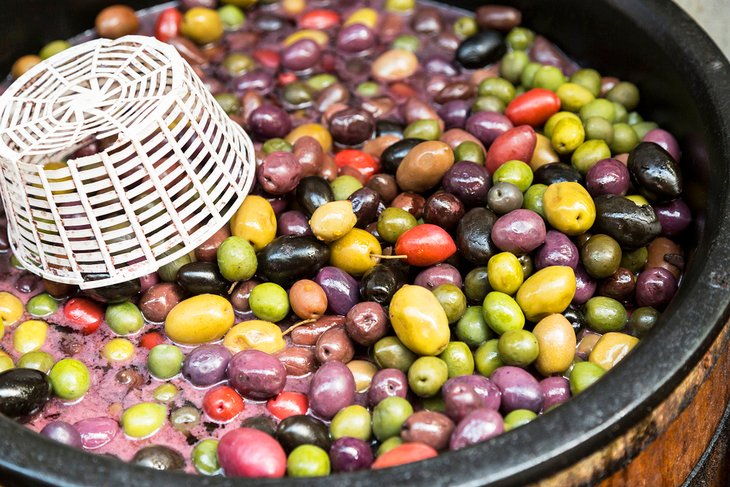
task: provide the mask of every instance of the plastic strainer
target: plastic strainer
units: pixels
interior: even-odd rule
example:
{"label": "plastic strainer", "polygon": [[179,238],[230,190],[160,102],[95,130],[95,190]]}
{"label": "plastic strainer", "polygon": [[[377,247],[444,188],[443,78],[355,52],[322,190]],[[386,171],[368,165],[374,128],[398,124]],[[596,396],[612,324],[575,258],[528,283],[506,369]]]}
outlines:
{"label": "plastic strainer", "polygon": [[[37,65],[17,80],[0,98],[0,190],[7,215],[10,240],[14,254],[27,269],[50,280],[92,288],[115,284],[156,271],[159,267],[193,250],[229,221],[244,199],[255,178],[255,156],[252,142],[239,125],[232,122],[187,63],[173,47],[150,37],[129,36],[115,40],[101,39],[75,46]],[[104,149],[92,155],[73,158],[72,153],[94,141],[102,141]]]}

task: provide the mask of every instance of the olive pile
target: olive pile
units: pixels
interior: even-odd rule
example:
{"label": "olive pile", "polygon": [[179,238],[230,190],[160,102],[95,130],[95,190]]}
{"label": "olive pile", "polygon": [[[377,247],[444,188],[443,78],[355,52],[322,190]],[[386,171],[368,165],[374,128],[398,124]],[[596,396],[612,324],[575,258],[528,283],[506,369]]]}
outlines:
{"label": "olive pile", "polygon": [[[155,32],[127,6],[109,7],[97,17],[97,34],[114,38],[133,33],[152,34],[178,48],[234,122],[241,124],[256,141],[257,184],[230,222],[195,251],[138,280],[87,293],[32,277],[8,254],[0,255],[0,270],[10,276],[0,296],[0,411],[57,441],[153,468],[248,477],[314,476],[397,465],[468,447],[520,426],[586,390],[627,355],[652,328],[675,293],[684,267],[684,252],[678,242],[692,218],[682,196],[681,154],[675,137],[635,111],[641,94],[634,84],[578,67],[549,42],[521,25],[521,13],[509,7],[483,6],[474,14],[403,0],[356,3],[325,0],[185,0],[154,18]],[[69,46],[59,40],[15,63],[14,76]],[[8,251],[6,221],[0,216],[0,251]],[[94,141],[77,155],[103,150],[103,141]]]}

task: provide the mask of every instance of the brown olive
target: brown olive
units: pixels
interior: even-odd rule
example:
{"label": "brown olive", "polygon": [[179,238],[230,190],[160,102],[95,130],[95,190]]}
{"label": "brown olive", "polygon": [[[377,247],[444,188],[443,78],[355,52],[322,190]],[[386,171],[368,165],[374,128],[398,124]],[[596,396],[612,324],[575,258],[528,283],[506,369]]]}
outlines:
{"label": "brown olive", "polygon": [[100,37],[115,39],[125,36],[137,33],[140,23],[135,11],[130,7],[123,5],[113,5],[101,11],[96,18],[95,25],[97,32]]}
{"label": "brown olive", "polygon": [[227,224],[225,226],[216,232],[206,241],[195,249],[195,256],[200,261],[215,262],[217,257],[217,250],[225,239],[231,236],[230,230]]}
{"label": "brown olive", "polygon": [[348,312],[346,317],[345,328],[350,337],[357,343],[365,346],[369,346],[373,344],[385,335],[388,329],[388,321],[387,314],[382,305],[375,302],[362,302],[357,304]]}
{"label": "brown olive", "polygon": [[157,323],[164,322],[170,311],[179,303],[184,299],[184,292],[181,287],[174,283],[160,283],[154,285],[144,293],[140,299],[139,304],[140,309],[145,318],[149,321]]}
{"label": "brown olive", "polygon": [[316,322],[296,327],[291,333],[292,342],[298,345],[314,346],[317,342],[320,336],[326,331],[335,326],[344,325],[345,321],[345,316],[330,315],[319,318]]}
{"label": "brown olive", "polygon": [[293,376],[303,376],[312,373],[317,368],[317,363],[314,351],[310,348],[295,346],[290,346],[276,353],[276,356],[285,368],[288,375]]}
{"label": "brown olive", "polygon": [[317,359],[321,364],[333,360],[345,363],[349,362],[354,357],[354,346],[343,326],[338,326],[325,331],[319,338],[315,347],[315,354]]}
{"label": "brown olive", "polygon": [[437,450],[441,450],[447,447],[449,442],[450,437],[455,427],[454,422],[446,415],[438,412],[425,410],[416,412],[406,419],[401,428],[401,438],[406,442],[415,442],[427,444]]}

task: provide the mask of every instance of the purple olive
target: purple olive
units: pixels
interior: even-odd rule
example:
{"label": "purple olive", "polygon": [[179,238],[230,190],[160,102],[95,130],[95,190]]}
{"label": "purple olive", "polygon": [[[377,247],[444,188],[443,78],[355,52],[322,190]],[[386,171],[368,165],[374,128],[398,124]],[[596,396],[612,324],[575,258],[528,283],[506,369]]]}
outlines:
{"label": "purple olive", "polygon": [[546,411],[554,406],[562,403],[570,399],[570,386],[567,378],[559,376],[544,378],[539,384],[544,399],[543,406],[543,410]]}
{"label": "purple olive", "polygon": [[291,131],[291,121],[288,113],[280,107],[270,104],[265,104],[255,109],[249,117],[248,122],[249,129],[254,137],[263,140],[267,140],[272,138],[283,137]]}
{"label": "purple olive", "polygon": [[517,255],[527,254],[544,243],[546,238],[546,229],[544,221],[539,214],[527,209],[516,209],[502,216],[497,220],[492,228],[491,237],[494,244],[503,251],[511,252]]}
{"label": "purple olive", "polygon": [[282,195],[292,192],[297,186],[300,180],[302,173],[302,167],[291,152],[272,152],[265,157],[262,163],[256,169],[257,179],[262,188],[269,193],[275,195]]}
{"label": "purple olive", "polygon": [[471,104],[466,100],[451,100],[446,103],[438,110],[438,114],[444,122],[446,130],[454,128],[465,129],[467,118],[469,117]]}
{"label": "purple olive", "polygon": [[313,233],[309,225],[308,218],[301,211],[292,210],[281,214],[278,219],[278,234],[281,235],[308,236],[312,236]]}
{"label": "purple olive", "polygon": [[692,221],[691,211],[687,204],[681,199],[676,199],[670,202],[654,205],[654,210],[661,225],[662,234],[668,236],[676,236],[686,229]]}
{"label": "purple olive", "polygon": [[357,281],[351,276],[340,268],[328,266],[319,270],[314,280],[321,286],[327,296],[329,308],[334,314],[341,315],[345,315],[359,300],[359,286]]}
{"label": "purple olive", "polygon": [[578,264],[574,271],[576,280],[576,291],[572,301],[573,304],[580,305],[584,304],[595,294],[597,286],[597,282],[588,274],[582,264]]}
{"label": "purple olive", "polygon": [[401,438],[406,442],[415,442],[427,444],[437,450],[441,450],[447,447],[452,433],[455,427],[454,422],[446,415],[438,412],[425,410],[416,412],[406,419],[401,428]]}
{"label": "purple olive", "polygon": [[444,176],[442,183],[444,190],[454,195],[461,200],[466,207],[486,206],[488,195],[491,186],[491,177],[488,171],[484,166],[468,161],[459,161],[450,168]]}
{"label": "purple olive", "polygon": [[321,50],[318,43],[311,39],[301,39],[286,47],[283,51],[281,57],[281,65],[286,69],[294,71],[300,71],[309,69],[315,66],[319,61],[321,54]]}
{"label": "purple olive", "polygon": [[513,128],[512,122],[505,116],[497,112],[488,112],[484,111],[475,113],[468,118],[466,122],[466,130],[473,135],[478,138],[481,142],[487,146],[491,145],[495,139],[504,133]]}
{"label": "purple olive", "polygon": [[628,192],[630,185],[630,175],[627,166],[617,159],[610,158],[599,161],[588,170],[585,179],[586,188],[593,197],[608,194],[623,196]]}
{"label": "purple olive", "polygon": [[94,418],[83,419],[76,423],[74,425],[80,436],[83,448],[90,450],[99,448],[111,442],[116,436],[120,429],[118,421],[112,418],[106,417],[98,417]]}
{"label": "purple olive", "polygon": [[337,50],[348,53],[356,53],[368,50],[373,47],[376,41],[376,37],[373,31],[368,27],[362,24],[357,23],[346,26],[340,29],[336,41]]}
{"label": "purple olive", "polygon": [[458,269],[451,265],[446,263],[441,263],[428,268],[420,272],[415,279],[414,284],[424,287],[432,291],[434,289],[440,285],[445,284],[452,284],[459,288],[462,288],[462,278]]}
{"label": "purple olive", "polygon": [[501,409],[505,414],[517,409],[527,409],[537,413],[542,409],[543,403],[543,398],[541,389],[537,379],[527,371],[521,368],[512,366],[503,366],[496,369],[490,377],[502,393]]}
{"label": "purple olive", "polygon": [[449,447],[452,450],[458,450],[492,438],[501,434],[504,430],[504,422],[502,416],[494,409],[481,408],[472,411],[458,423],[451,436]]}
{"label": "purple olive", "polygon": [[371,466],[374,460],[372,449],[368,443],[360,439],[349,437],[342,437],[332,443],[329,454],[332,467],[334,471],[341,472],[349,472],[367,469]]}
{"label": "purple olive", "polygon": [[[276,84],[274,83],[272,74],[262,70],[253,70],[255,71],[250,71],[234,79],[235,93],[240,96],[249,91],[254,91],[263,96],[270,94]],[[287,113],[286,119],[286,123],[289,123],[289,118]]]}
{"label": "purple olive", "polygon": [[232,356],[230,351],[222,345],[210,344],[198,346],[188,354],[184,361],[182,371],[183,376],[192,384],[199,387],[207,387],[219,383],[225,379],[227,368]]}
{"label": "purple olive", "polygon": [[352,340],[364,346],[369,346],[373,344],[385,335],[388,330],[389,321],[387,313],[380,303],[366,301],[358,303],[349,310],[346,316],[345,329]]}
{"label": "purple olive", "polygon": [[372,408],[380,402],[388,397],[398,396],[396,397],[406,398],[408,391],[408,381],[406,375],[402,371],[392,368],[386,368],[378,371],[373,377],[368,393],[368,402]]}
{"label": "purple olive", "polygon": [[375,130],[375,121],[371,114],[363,109],[355,108],[346,108],[335,113],[329,120],[329,126],[330,132],[333,138],[337,143],[348,146],[355,146],[362,143],[371,138]]}
{"label": "purple olive", "polygon": [[310,408],[319,417],[329,420],[342,409],[350,405],[354,404],[356,391],[355,382],[353,375],[349,368],[341,362],[335,361],[329,361],[322,365],[314,374],[311,381],[309,391]]}
{"label": "purple olive", "polygon": [[679,161],[681,157],[681,152],[676,138],[670,133],[663,129],[657,128],[646,133],[642,141],[647,142],[652,142],[657,144],[660,146],[670,154],[674,160]]}
{"label": "purple olive", "polygon": [[269,399],[282,391],[286,382],[286,370],[277,358],[264,352],[253,349],[247,349],[236,354],[230,361],[227,368],[227,373],[230,385],[238,391],[244,397],[255,400]]}
{"label": "purple olive", "polygon": [[344,328],[338,326],[325,331],[319,338],[315,346],[315,355],[319,363],[324,363],[330,361],[338,361],[344,363],[348,363],[354,357],[354,345]]}
{"label": "purple olive", "polygon": [[480,375],[465,375],[452,378],[447,381],[442,388],[442,394],[445,406],[445,412],[449,417],[458,422],[474,410],[484,408],[495,410],[499,409],[501,402],[501,392],[495,383],[490,379]]}
{"label": "purple olive", "polygon": [[58,420],[48,423],[40,432],[40,434],[60,443],[70,446],[81,448],[82,444],[81,436],[76,428],[72,425],[63,421]]}
{"label": "purple olive", "polygon": [[459,70],[451,60],[443,56],[435,55],[427,58],[423,64],[425,70],[432,75],[443,75],[447,77],[453,77],[459,75]]}
{"label": "purple olive", "polygon": [[579,262],[580,255],[576,245],[563,233],[555,230],[551,230],[546,233],[545,242],[537,251],[534,260],[534,265],[538,270],[550,266],[568,266],[575,269]]}
{"label": "purple olive", "polygon": [[678,287],[678,281],[669,270],[658,267],[654,267],[641,272],[637,278],[635,290],[636,294],[636,302],[639,307],[652,307],[661,310],[669,303],[676,292]]}
{"label": "purple olive", "polygon": [[457,197],[450,193],[443,191],[438,191],[427,198],[423,211],[423,216],[425,223],[434,224],[448,231],[450,231],[455,228],[465,213],[464,205]]}

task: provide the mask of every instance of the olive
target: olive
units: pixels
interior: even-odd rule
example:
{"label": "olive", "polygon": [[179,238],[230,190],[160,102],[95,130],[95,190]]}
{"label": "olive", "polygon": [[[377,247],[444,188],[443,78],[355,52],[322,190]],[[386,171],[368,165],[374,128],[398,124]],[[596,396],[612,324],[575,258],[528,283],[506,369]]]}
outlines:
{"label": "olive", "polygon": [[503,35],[495,30],[485,29],[466,39],[460,44],[456,52],[455,57],[457,62],[466,68],[471,69],[476,69],[483,68],[490,64],[494,63],[501,59],[506,50],[506,46]]}
{"label": "olive", "polygon": [[572,304],[561,313],[570,322],[576,334],[586,326],[587,322],[580,308]]}
{"label": "olive", "polygon": [[281,236],[275,239],[258,253],[258,274],[267,279],[282,286],[290,284],[300,279],[310,278],[314,276],[318,270],[326,265],[330,257],[330,251],[328,246],[314,237]]}
{"label": "olive", "polygon": [[605,278],[611,276],[619,267],[622,255],[621,249],[617,241],[607,235],[599,234],[591,237],[583,246],[580,251],[581,255],[581,260],[587,272],[594,278]]}
{"label": "olive", "polygon": [[0,373],[0,413],[16,420],[25,421],[31,416],[41,410],[51,397],[52,393],[51,381],[46,374],[38,370],[22,368],[13,368]]}
{"label": "olive", "polygon": [[444,191],[437,191],[426,200],[423,217],[425,222],[437,225],[449,231],[455,227],[464,215],[465,212],[464,205],[457,197]]}
{"label": "olive", "polygon": [[497,216],[491,211],[485,208],[474,208],[467,212],[459,223],[457,229],[457,246],[461,255],[473,264],[481,266],[486,266],[489,260],[498,250],[492,241],[491,236],[493,226],[497,220]]}
{"label": "olive", "polygon": [[329,126],[333,139],[337,142],[344,145],[353,146],[360,144],[369,139],[375,130],[375,122],[371,114],[363,109],[353,108],[347,108],[334,114],[329,121]]}
{"label": "olive", "polygon": [[160,445],[153,445],[139,449],[132,459],[131,463],[141,466],[157,470],[183,470],[185,466],[185,458],[177,451],[168,447]]}
{"label": "olive", "polygon": [[329,202],[334,201],[334,195],[328,181],[318,176],[310,176],[301,179],[295,193],[297,202],[310,218],[317,208]]}
{"label": "olive", "polygon": [[395,174],[402,161],[409,152],[415,147],[425,141],[422,139],[407,138],[402,140],[401,140],[390,146],[382,153],[380,161],[382,170],[388,173]]}
{"label": "olive", "polygon": [[327,451],[331,444],[329,429],[323,422],[311,416],[305,415],[294,415],[284,419],[280,422],[275,433],[275,437],[279,442],[286,452],[290,452],[300,445],[308,444],[317,446]]}
{"label": "olive", "polygon": [[533,184],[543,184],[548,186],[555,183],[564,182],[582,182],[582,177],[576,168],[568,164],[557,162],[544,164],[534,171],[533,180]]}
{"label": "olive", "polygon": [[374,190],[367,187],[363,187],[352,193],[347,199],[352,202],[352,210],[357,218],[356,225],[359,228],[364,228],[370,223],[374,221],[377,215],[379,207],[381,204],[381,196]]}
{"label": "olive", "polygon": [[225,294],[230,286],[230,283],[221,274],[216,263],[202,261],[186,264],[178,270],[177,281],[178,285],[191,295],[210,294],[216,294],[221,295]]}
{"label": "olive", "polygon": [[652,142],[642,142],[631,151],[628,158],[628,166],[633,182],[641,188],[644,195],[651,200],[668,201],[681,196],[683,184],[681,172],[679,165],[669,153],[659,145]]}
{"label": "olive", "polygon": [[641,307],[634,310],[629,318],[628,327],[629,331],[634,335],[640,338],[642,338],[647,335],[650,330],[654,327],[660,316],[660,312],[651,307]]}
{"label": "olive", "polygon": [[382,305],[387,305],[390,301],[394,293],[406,283],[406,274],[399,268],[383,264],[378,264],[364,274],[360,282],[360,293],[364,301],[373,301]]}
{"label": "olive", "polygon": [[596,217],[594,228],[598,232],[607,234],[618,242],[622,248],[634,249],[645,246],[661,233],[661,225],[652,207],[648,205],[639,206],[632,201],[624,197],[613,195],[601,195],[594,199],[596,210]]}
{"label": "olive", "polygon": [[[100,302],[113,304],[123,302],[137,295],[141,290],[141,286],[139,278],[127,281],[94,289],[85,290],[84,294]],[[110,277],[105,274],[91,274],[87,276],[87,280],[96,280]]]}
{"label": "olive", "polygon": [[492,289],[488,279],[488,269],[485,265],[484,267],[476,267],[469,272],[464,279],[464,292],[469,302],[481,304],[486,296]]}
{"label": "olive", "polygon": [[400,138],[403,134],[404,126],[400,123],[395,121],[389,120],[376,120],[376,136],[380,137],[384,135],[394,135]]}
{"label": "olive", "polygon": [[259,415],[247,418],[242,422],[241,427],[255,429],[259,431],[263,432],[271,436],[275,436],[277,429],[277,425],[274,420],[274,419],[268,416]]}

